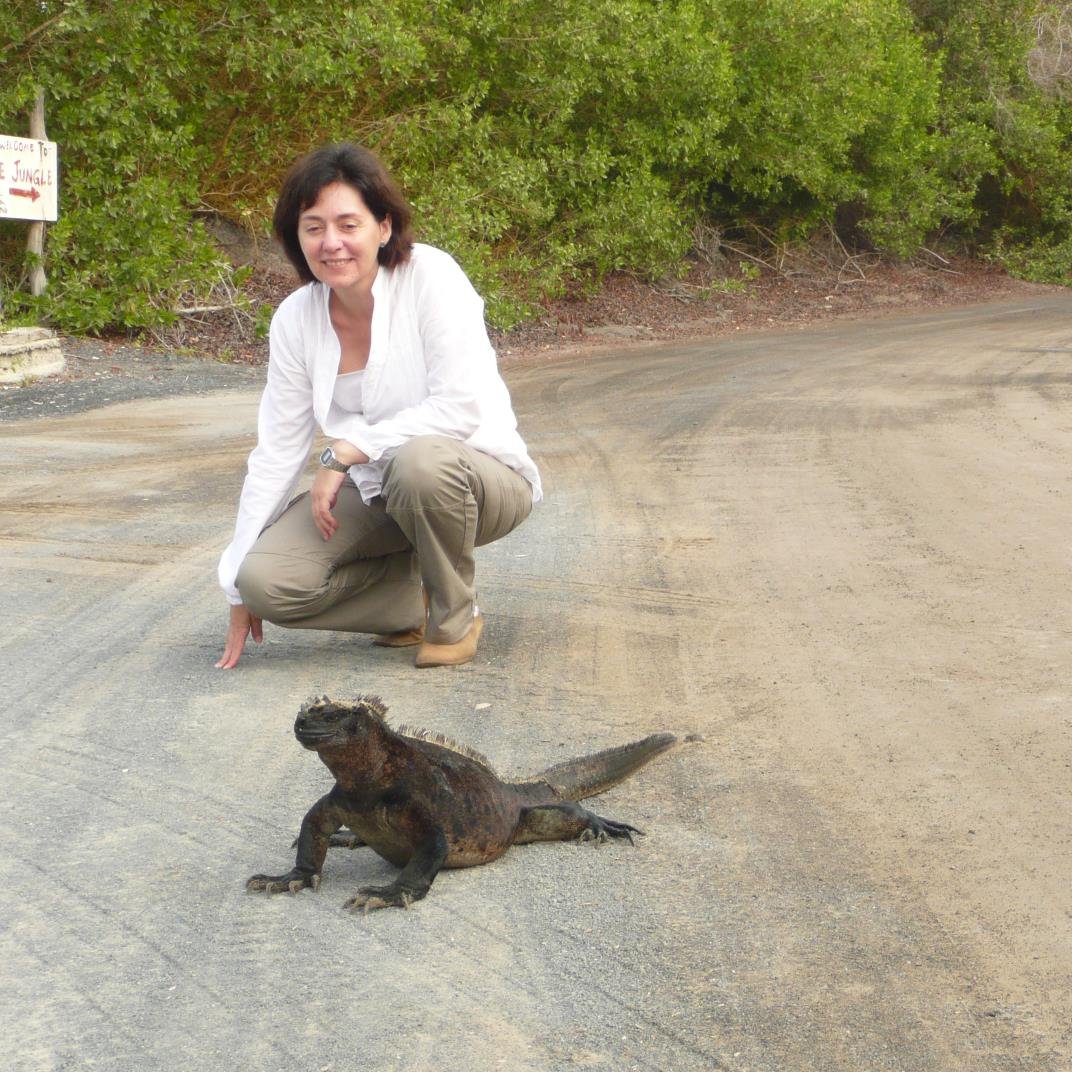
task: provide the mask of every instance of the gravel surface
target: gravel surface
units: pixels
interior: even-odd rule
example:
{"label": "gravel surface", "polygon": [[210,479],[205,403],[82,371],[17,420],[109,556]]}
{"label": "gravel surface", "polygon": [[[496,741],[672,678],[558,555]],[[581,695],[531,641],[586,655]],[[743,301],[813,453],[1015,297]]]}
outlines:
{"label": "gravel surface", "polygon": [[[228,536],[258,407],[255,388],[141,399],[0,426],[0,619],[3,623],[0,839],[0,1036],[17,1072],[257,1069],[266,1072],[713,1072],[1055,1072],[1072,1068],[1068,637],[1072,636],[1068,551],[1072,291],[898,317],[514,364],[506,378],[549,495],[520,529],[480,552],[481,604],[488,622],[476,660],[456,669],[414,671],[412,650],[375,648],[365,636],[270,628],[235,671],[215,671],[227,615],[213,569]],[[244,892],[247,875],[289,867],[298,819],[331,781],[290,730],[300,702],[318,693],[383,695],[395,722],[424,726],[480,749],[503,774],[528,774],[567,757],[662,730],[704,739],[680,746],[592,804],[648,832],[637,844],[520,847],[489,866],[446,873],[414,908],[351,917],[340,906],[357,888],[395,873],[369,851],[332,850],[320,891],[271,897]],[[83,377],[83,394],[112,398],[109,377]],[[135,363],[151,386],[172,369]]]}
{"label": "gravel surface", "polygon": [[184,356],[160,348],[116,341],[63,337],[60,344],[67,362],[66,373],[18,385],[0,385],[0,422],[74,413],[98,406],[135,399],[202,393],[223,388],[260,385],[264,379],[263,367],[242,362],[223,363],[210,357],[192,355]]}
{"label": "gravel surface", "polygon": [[[900,315],[929,309],[1058,292],[1060,288],[1024,283],[972,260],[957,262],[866,266],[849,273],[811,265],[794,273],[768,271],[750,283],[696,265],[685,279],[653,285],[625,275],[611,277],[597,295],[550,302],[541,316],[510,332],[491,332],[503,367],[569,354],[644,346],[654,342],[724,337],[737,332],[800,327],[814,323]],[[222,313],[187,322],[166,342],[148,343],[122,338],[62,338],[61,345],[67,361],[66,373],[20,385],[0,385],[0,422],[83,411],[88,408],[131,399],[193,394],[263,383],[268,343],[251,339],[248,320]],[[257,298],[273,306],[293,288],[293,279],[268,266],[259,278]]]}

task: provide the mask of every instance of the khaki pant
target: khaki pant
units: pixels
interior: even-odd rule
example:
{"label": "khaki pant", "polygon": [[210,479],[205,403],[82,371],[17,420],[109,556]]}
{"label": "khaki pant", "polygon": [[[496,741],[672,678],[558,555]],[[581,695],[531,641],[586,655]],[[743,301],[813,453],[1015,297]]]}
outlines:
{"label": "khaki pant", "polygon": [[456,440],[433,435],[410,439],[397,452],[386,468],[381,495],[366,505],[352,482],[343,483],[333,512],[340,526],[326,542],[314,526],[307,492],[293,501],[277,521],[262,533],[240,567],[236,583],[245,605],[256,616],[285,627],[389,634],[425,623],[424,594],[428,599],[426,638],[433,643],[456,643],[470,630],[474,606],[474,548],[505,536],[527,517],[532,507],[531,486],[508,466]]}

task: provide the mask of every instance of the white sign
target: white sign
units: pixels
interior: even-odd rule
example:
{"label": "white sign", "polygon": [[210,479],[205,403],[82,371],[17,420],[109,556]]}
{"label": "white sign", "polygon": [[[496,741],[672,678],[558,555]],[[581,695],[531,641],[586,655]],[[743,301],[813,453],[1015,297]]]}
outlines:
{"label": "white sign", "polygon": [[41,221],[55,221],[57,217],[58,156],[56,143],[31,139],[0,135],[0,217]]}

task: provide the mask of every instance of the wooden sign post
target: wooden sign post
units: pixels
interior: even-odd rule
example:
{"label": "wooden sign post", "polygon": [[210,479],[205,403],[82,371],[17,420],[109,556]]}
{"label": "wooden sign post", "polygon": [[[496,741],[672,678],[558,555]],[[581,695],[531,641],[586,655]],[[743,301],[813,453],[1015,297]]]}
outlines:
{"label": "wooden sign post", "polygon": [[[31,118],[29,138],[0,134],[0,218],[31,220],[26,248],[33,257],[30,280],[31,293],[36,296],[43,294],[48,283],[44,268],[44,242],[45,222],[57,220],[58,159],[57,146],[45,139],[44,90],[38,90]],[[19,328],[0,333],[0,383],[16,383],[64,371],[65,361],[56,338],[51,331],[43,328]]]}
{"label": "wooden sign post", "polygon": [[27,250],[36,257],[31,277],[31,294],[43,294],[47,282],[43,266],[44,242],[44,222],[57,220],[58,198],[58,162],[57,145],[45,139],[44,92],[39,89],[31,119],[31,134],[29,139],[0,134],[0,217],[31,220]]}

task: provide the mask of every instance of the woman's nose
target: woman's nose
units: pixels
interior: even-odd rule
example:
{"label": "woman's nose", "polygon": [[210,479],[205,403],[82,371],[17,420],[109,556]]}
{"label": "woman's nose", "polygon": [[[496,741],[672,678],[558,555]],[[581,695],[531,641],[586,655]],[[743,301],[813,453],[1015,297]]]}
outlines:
{"label": "woman's nose", "polygon": [[329,225],[325,229],[323,241],[324,246],[334,249],[339,247],[341,243],[341,232]]}

